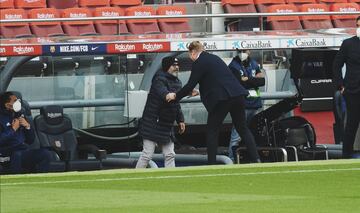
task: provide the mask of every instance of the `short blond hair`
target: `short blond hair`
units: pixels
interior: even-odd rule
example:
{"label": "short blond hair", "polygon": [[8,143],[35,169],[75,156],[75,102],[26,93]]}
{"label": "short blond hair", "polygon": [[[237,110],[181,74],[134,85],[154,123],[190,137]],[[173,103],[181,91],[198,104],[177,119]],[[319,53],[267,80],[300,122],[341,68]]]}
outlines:
{"label": "short blond hair", "polygon": [[189,52],[190,52],[194,51],[199,52],[204,50],[204,48],[203,44],[198,41],[194,41],[190,43],[188,47]]}

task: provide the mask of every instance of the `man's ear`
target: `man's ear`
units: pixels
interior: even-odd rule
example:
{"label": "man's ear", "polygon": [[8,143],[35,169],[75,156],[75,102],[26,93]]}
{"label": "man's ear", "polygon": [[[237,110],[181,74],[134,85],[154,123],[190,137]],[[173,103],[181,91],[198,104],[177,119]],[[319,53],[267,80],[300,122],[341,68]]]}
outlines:
{"label": "man's ear", "polygon": [[9,104],[10,106],[10,103],[7,103],[4,105],[6,110],[10,108]]}

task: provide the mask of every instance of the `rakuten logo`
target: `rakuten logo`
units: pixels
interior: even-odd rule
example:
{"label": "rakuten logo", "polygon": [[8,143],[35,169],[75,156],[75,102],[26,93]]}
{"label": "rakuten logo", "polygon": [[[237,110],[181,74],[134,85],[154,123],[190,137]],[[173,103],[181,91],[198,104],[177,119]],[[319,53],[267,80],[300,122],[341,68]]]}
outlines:
{"label": "rakuten logo", "polygon": [[119,16],[119,13],[117,12],[110,11],[112,12],[108,11],[104,11],[100,14],[104,17],[112,17]]}
{"label": "rakuten logo", "polygon": [[168,10],[166,10],[165,13],[167,15],[182,15],[183,14],[182,11]]}
{"label": "rakuten logo", "polygon": [[22,19],[22,15],[20,14],[5,14],[5,19]]}
{"label": "rakuten logo", "polygon": [[356,8],[348,7],[346,8],[340,8],[339,11],[342,12],[356,12],[357,11]]}
{"label": "rakuten logo", "polygon": [[62,113],[48,113],[47,116],[52,119],[62,117],[63,116]]}
{"label": "rakuten logo", "polygon": [[321,8],[308,8],[308,12],[325,12],[325,10]]}
{"label": "rakuten logo", "polygon": [[163,45],[161,44],[143,44],[143,49],[147,51],[154,51],[158,50],[163,49]]}
{"label": "rakuten logo", "polygon": [[151,16],[151,12],[145,11],[135,11],[134,14],[134,16]]}
{"label": "rakuten logo", "polygon": [[40,19],[44,19],[55,18],[55,15],[54,14],[44,13],[39,13],[41,14],[37,14],[37,18]]}
{"label": "rakuten logo", "polygon": [[287,9],[277,9],[276,12],[279,13],[291,13],[295,11],[288,9]]}
{"label": "rakuten logo", "polygon": [[124,52],[131,51],[135,50],[135,45],[131,44],[115,44],[115,50],[116,50],[120,52]]}
{"label": "rakuten logo", "polygon": [[13,48],[13,52],[14,52],[20,55],[31,53],[35,52],[34,47],[25,46],[21,47],[18,47],[14,46]]}
{"label": "rakuten logo", "polygon": [[70,18],[82,18],[87,17],[87,14],[85,13],[71,13],[69,14]]}

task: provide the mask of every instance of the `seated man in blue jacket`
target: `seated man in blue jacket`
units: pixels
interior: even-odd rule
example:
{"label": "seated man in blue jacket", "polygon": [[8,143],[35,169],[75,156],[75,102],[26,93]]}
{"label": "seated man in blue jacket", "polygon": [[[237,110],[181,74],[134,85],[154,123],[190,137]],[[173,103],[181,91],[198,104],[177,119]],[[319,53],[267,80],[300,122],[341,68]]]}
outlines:
{"label": "seated man in blue jacket", "polygon": [[15,94],[11,92],[5,92],[0,98],[0,156],[10,156],[10,173],[37,172],[47,172],[49,167],[50,157],[49,151],[45,149],[30,150],[28,145],[34,142],[35,135],[33,127],[29,125],[28,119],[32,118],[26,118],[22,112],[21,100],[17,98]]}

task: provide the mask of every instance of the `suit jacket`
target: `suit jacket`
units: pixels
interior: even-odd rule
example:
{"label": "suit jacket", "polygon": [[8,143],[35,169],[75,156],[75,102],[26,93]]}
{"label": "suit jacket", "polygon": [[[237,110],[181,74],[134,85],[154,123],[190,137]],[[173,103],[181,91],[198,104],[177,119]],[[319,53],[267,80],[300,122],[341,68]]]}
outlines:
{"label": "suit jacket", "polygon": [[220,101],[243,95],[246,96],[248,95],[248,91],[242,86],[241,86],[236,78],[232,73],[232,72],[220,57],[206,52],[202,52],[197,60],[193,63],[190,77],[187,83],[180,91],[176,93],[176,98],[179,100],[186,96],[190,94],[197,84],[199,84],[199,87],[201,99],[208,112],[212,112],[216,104]]}
{"label": "suit jacket", "polygon": [[[356,35],[352,37],[344,40],[341,46],[339,51],[335,57],[333,69],[334,81],[337,87],[339,88],[343,86],[345,87],[345,93],[360,94],[360,39]],[[346,72],[344,80],[342,77],[342,68],[345,62],[346,64]]]}

